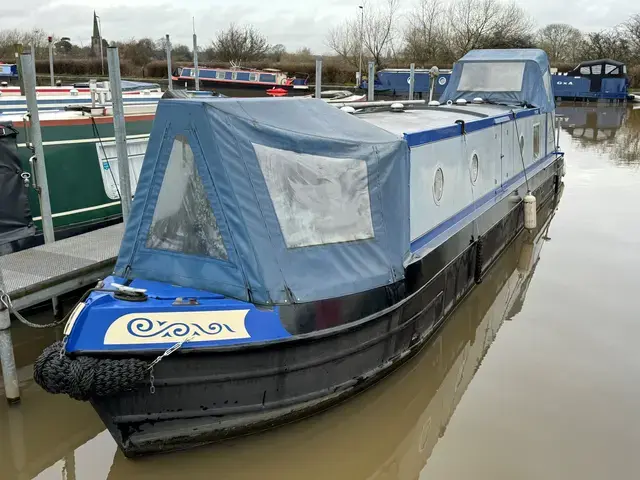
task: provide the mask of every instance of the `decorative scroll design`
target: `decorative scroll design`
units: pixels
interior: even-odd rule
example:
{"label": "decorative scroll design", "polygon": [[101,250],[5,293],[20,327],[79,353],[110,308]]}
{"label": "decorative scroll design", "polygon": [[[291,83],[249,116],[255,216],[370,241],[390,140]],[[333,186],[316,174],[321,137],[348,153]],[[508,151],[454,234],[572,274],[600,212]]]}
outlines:
{"label": "decorative scroll design", "polygon": [[171,323],[166,321],[154,321],[140,316],[129,321],[127,325],[127,329],[130,334],[134,336],[143,338],[158,337],[181,338],[192,335],[196,337],[203,335],[214,336],[218,335],[224,330],[233,333],[237,333],[228,324],[212,322],[209,325],[203,326],[198,323],[175,322]]}
{"label": "decorative scroll design", "polygon": [[108,328],[104,338],[104,345],[129,345],[174,343],[185,338],[190,338],[189,343],[219,341],[252,338],[245,326],[245,319],[249,310],[191,311],[159,312],[143,312],[126,314],[116,319]]}

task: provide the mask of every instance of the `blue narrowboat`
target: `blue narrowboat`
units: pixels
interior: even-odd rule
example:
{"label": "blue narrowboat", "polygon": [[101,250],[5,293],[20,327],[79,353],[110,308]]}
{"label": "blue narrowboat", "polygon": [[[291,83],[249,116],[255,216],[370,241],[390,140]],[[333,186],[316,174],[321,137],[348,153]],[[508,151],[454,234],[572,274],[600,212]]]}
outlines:
{"label": "blue narrowboat", "polygon": [[[214,90],[225,95],[239,97],[299,95],[309,95],[308,75],[298,74],[290,76],[286,73],[276,69],[250,69],[238,67],[224,68],[216,68],[198,67],[198,73],[201,88]],[[173,72],[172,80],[179,85],[184,85],[185,89],[195,89],[195,67],[179,67]]]}
{"label": "blue narrowboat", "polygon": [[586,101],[612,101],[621,102],[634,99],[628,93],[629,81],[626,64],[610,59],[600,59],[580,63],[577,67],[565,74],[557,74],[552,76],[553,92],[557,100]]}
{"label": "blue narrowboat", "polygon": [[525,226],[535,229],[535,215],[552,203],[561,190],[564,161],[555,137],[555,104],[549,81],[549,63],[543,50],[473,50],[456,63],[440,106],[356,102],[339,108],[318,99],[296,98],[270,99],[169,99],[160,101],[115,270],[82,298],[69,316],[62,341],[47,347],[34,366],[34,380],[48,391],[90,401],[127,457],[182,449],[267,429],[304,417],[342,401],[374,383],[420,350],[448,315],[487,272],[505,248]]}
{"label": "blue narrowboat", "polygon": [[[406,98],[409,93],[409,85],[410,69],[384,69],[377,72],[374,82],[374,90],[376,97],[399,98]],[[414,69],[414,98],[421,99],[428,99],[431,87],[431,77],[429,69]],[[444,92],[449,82],[451,75],[451,70],[439,70],[437,77],[435,78],[433,99],[437,100]],[[359,88],[366,91],[368,88],[368,82],[365,78]]]}

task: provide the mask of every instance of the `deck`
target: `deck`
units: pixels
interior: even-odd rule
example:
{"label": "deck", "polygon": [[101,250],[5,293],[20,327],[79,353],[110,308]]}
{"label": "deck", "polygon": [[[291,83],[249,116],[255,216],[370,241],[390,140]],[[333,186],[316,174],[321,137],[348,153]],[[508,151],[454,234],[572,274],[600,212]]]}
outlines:
{"label": "deck", "polygon": [[0,257],[0,283],[4,282],[4,290],[9,294],[14,306],[18,310],[32,306],[57,296],[94,283],[107,276],[112,272],[118,253],[123,233],[122,223],[66,239],[32,248]]}

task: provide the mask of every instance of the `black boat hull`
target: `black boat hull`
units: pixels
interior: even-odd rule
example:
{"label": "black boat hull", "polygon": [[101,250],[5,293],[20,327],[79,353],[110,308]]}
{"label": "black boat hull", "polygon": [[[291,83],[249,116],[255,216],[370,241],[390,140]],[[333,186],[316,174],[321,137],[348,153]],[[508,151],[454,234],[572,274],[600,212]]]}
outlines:
{"label": "black boat hull", "polygon": [[[523,228],[523,204],[508,197],[484,213],[475,226],[468,226],[407,270],[406,285],[409,296],[393,306],[359,321],[274,342],[194,351],[180,350],[165,358],[154,369],[156,393],[151,393],[149,384],[139,386],[137,390],[108,397],[95,397],[90,401],[125,454],[129,457],[184,449],[264,430],[297,420],[329,407],[366,388],[393,370],[420,350],[447,316],[473,287],[506,247]],[[555,207],[564,159],[560,158],[528,181],[538,200],[538,217],[546,218]],[[474,237],[473,232],[481,232],[480,238]]]}
{"label": "black boat hull", "polygon": [[[261,84],[239,83],[224,82],[208,79],[200,79],[200,90],[210,90],[226,96],[235,97],[266,97],[271,96],[266,92],[270,89],[274,88],[286,90],[286,96],[298,96],[311,95],[313,92],[308,88],[296,88],[292,85],[280,85],[274,86]],[[191,90],[195,90],[195,80],[179,78],[174,80],[174,84],[176,88],[183,88]]]}

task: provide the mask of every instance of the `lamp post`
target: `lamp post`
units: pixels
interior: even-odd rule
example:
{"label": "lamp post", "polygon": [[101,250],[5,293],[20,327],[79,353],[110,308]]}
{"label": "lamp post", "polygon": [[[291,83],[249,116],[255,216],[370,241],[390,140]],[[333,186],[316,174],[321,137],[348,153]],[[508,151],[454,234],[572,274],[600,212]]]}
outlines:
{"label": "lamp post", "polygon": [[101,70],[103,77],[104,75],[104,61],[103,48],[102,35],[101,20],[100,16],[96,15],[97,21],[98,19],[99,33],[100,50],[101,60]]}
{"label": "lamp post", "polygon": [[360,33],[359,66],[358,77],[359,84],[362,84],[362,67],[363,49],[364,27],[364,6],[359,4],[360,13],[361,11]]}

